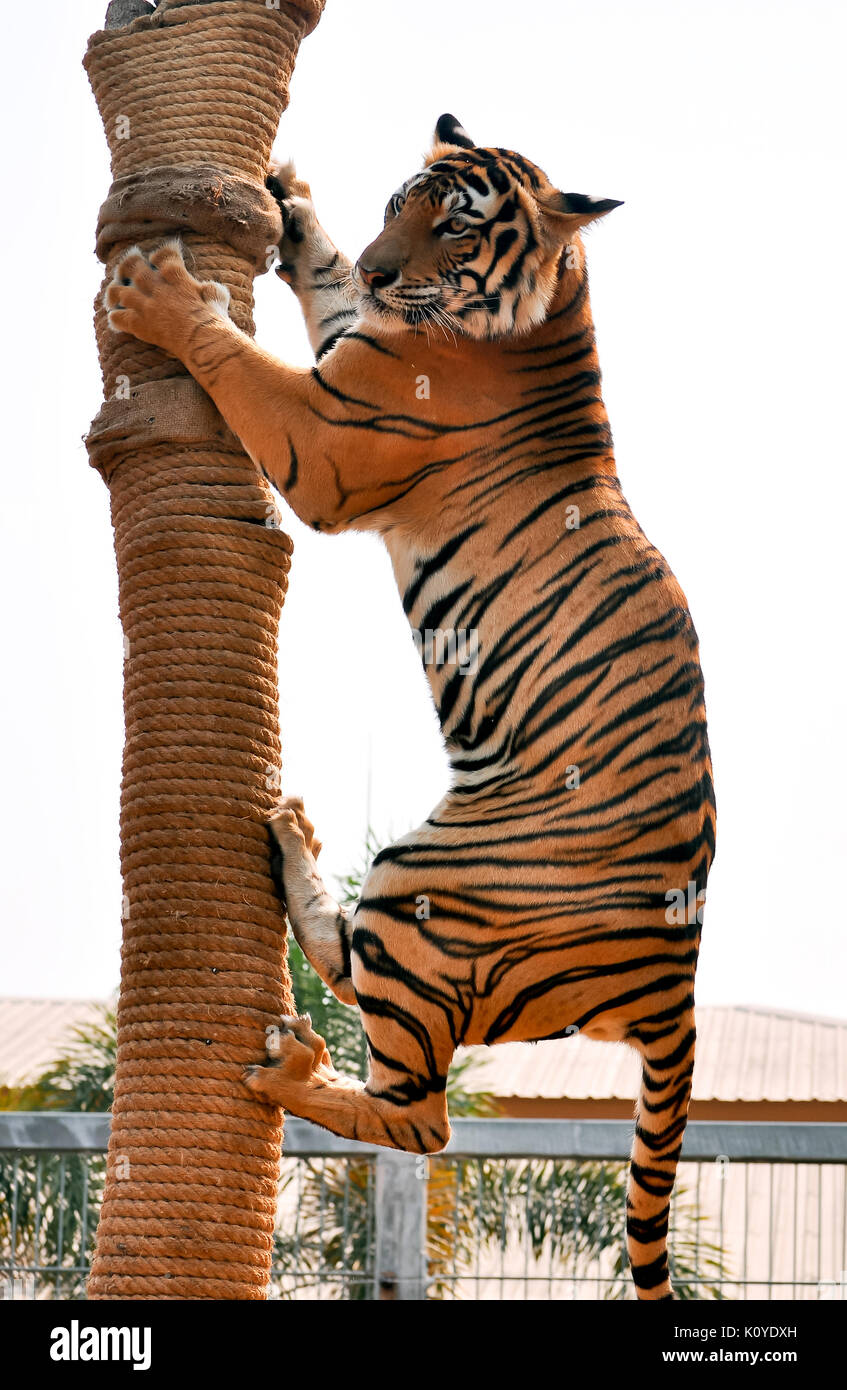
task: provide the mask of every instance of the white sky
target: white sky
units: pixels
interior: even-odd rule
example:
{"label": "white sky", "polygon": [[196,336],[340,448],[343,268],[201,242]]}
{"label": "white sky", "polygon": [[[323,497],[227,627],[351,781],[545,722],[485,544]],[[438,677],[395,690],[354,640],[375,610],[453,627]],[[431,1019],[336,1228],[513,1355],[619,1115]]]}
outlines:
{"label": "white sky", "polygon": [[[387,195],[416,168],[438,114],[451,109],[479,142],[512,146],[537,161],[563,189],[626,200],[589,238],[588,255],[605,390],[624,490],[648,536],[664,551],[686,590],[701,640],[718,800],[718,854],[708,894],[698,1000],[705,1003],[757,1003],[843,1016],[847,959],[843,918],[844,776],[841,687],[843,615],[845,221],[842,5],[821,0],[714,0],[683,3],[460,0],[329,0],[323,22],[303,47],[277,149],[294,155],[330,234],[354,257],[377,233]],[[2,741],[0,993],[105,996],[118,982],[120,923],[117,823],[122,725],[122,653],[107,494],[80,441],[102,398],[90,312],[102,271],[92,252],[96,211],[110,184],[105,140],[80,62],[88,33],[101,25],[106,0],[50,0],[8,9],[0,98],[11,147],[4,156],[4,426],[7,437],[0,546],[5,623],[0,708]],[[356,860],[364,834],[369,762],[372,823],[383,838],[417,824],[442,794],[446,772],[434,715],[385,556],[371,537],[313,537],[287,513],[296,551],[281,633],[284,788],[301,792],[325,842],[325,868],[339,873]],[[257,283],[259,339],[280,356],[310,361],[295,299],[274,276]]]}

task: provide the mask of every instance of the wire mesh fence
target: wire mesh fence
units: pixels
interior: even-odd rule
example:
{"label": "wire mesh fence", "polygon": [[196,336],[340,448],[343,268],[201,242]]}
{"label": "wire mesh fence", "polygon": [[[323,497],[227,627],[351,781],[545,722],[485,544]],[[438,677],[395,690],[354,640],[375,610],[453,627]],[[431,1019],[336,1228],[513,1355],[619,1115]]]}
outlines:
{"label": "wire mesh fence", "polygon": [[[282,1165],[270,1296],[281,1299],[596,1300],[634,1298],[624,1244],[627,1125],[608,1122],[459,1120],[450,1152],[427,1159],[338,1140],[300,1121],[289,1120]],[[817,1300],[847,1297],[847,1125],[717,1125],[692,1125],[671,1209],[670,1262],[677,1296],[697,1299]],[[0,1115],[0,1293],[5,1298],[83,1300],[104,1179],[109,1116]]]}

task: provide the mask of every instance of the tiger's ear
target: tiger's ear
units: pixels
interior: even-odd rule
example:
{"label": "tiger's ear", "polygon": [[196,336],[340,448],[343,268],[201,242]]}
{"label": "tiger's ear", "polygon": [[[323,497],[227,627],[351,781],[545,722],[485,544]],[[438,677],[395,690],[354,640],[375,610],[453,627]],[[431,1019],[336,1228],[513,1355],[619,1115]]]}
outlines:
{"label": "tiger's ear", "polygon": [[595,198],[590,196],[553,190],[537,197],[538,205],[547,221],[564,234],[569,234],[605,215],[622,204],[621,200]]}
{"label": "tiger's ear", "polygon": [[449,113],[445,113],[439,117],[435,127],[433,144],[444,144],[471,149],[475,148],[474,143],[456,117]]}

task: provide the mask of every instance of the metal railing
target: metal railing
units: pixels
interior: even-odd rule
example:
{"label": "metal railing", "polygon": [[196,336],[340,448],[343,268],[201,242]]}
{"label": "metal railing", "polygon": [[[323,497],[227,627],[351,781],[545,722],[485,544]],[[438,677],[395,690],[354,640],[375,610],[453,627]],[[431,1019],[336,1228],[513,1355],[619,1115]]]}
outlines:
{"label": "metal railing", "polygon": [[[273,1296],[281,1298],[410,1299],[562,1299],[633,1298],[623,1243],[623,1198],[632,1125],[615,1121],[468,1119],[455,1121],[449,1149],[429,1159],[338,1138],[299,1119],[287,1118],[273,1269]],[[687,1129],[671,1216],[670,1259],[677,1292],[693,1298],[845,1299],[847,1285],[847,1124],[692,1122]],[[0,1295],[15,1298],[83,1298],[105,1168],[109,1115],[54,1113],[0,1113]]]}

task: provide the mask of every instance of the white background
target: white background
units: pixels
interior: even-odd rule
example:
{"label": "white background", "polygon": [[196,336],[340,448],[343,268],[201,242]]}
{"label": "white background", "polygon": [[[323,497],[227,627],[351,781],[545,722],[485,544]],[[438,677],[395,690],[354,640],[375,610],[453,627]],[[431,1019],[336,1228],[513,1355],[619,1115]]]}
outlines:
{"label": "white background", "polygon": [[[718,798],[718,855],[709,888],[698,1000],[707,1003],[758,1003],[843,1016],[845,970],[841,650],[843,630],[845,207],[843,159],[843,6],[816,1],[712,0],[707,4],[465,0],[329,0],[323,22],[303,46],[277,148],[295,156],[330,234],[354,257],[378,231],[386,198],[418,165],[437,115],[451,109],[479,143],[510,145],[537,161],[563,189],[626,200],[589,235],[588,254],[605,389],[624,490],[650,539],[664,551],[686,590],[701,640]],[[8,7],[0,96],[6,148],[3,172],[3,517],[2,844],[0,993],[105,996],[119,978],[118,822],[122,651],[107,493],[80,441],[102,398],[90,313],[102,271],[92,252],[96,211],[110,184],[105,140],[80,62],[87,35],[101,24],[106,0]],[[325,867],[340,873],[358,858],[368,812],[380,838],[420,821],[441,794],[447,778],[434,716],[385,557],[374,539],[313,537],[287,516],[297,551],[280,635],[285,789],[302,791],[325,842]],[[305,364],[310,356],[294,299],[274,276],[257,283],[259,339],[277,354]]]}

